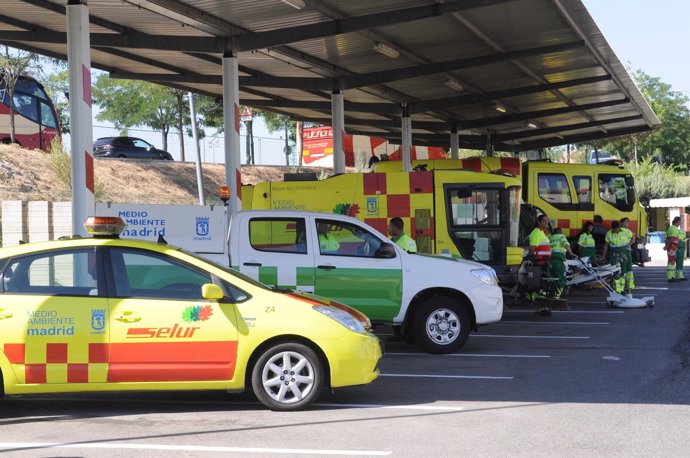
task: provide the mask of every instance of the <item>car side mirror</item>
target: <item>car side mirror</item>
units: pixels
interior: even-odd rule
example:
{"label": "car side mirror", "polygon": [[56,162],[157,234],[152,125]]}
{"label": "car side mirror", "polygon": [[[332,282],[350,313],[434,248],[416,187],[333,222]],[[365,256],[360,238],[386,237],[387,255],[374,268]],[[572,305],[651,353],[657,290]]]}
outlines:
{"label": "car side mirror", "polygon": [[650,202],[650,201],[649,197],[645,196],[641,196],[639,199],[640,204],[645,208],[649,206]]}
{"label": "car side mirror", "polygon": [[202,285],[202,298],[209,300],[219,300],[223,298],[224,294],[220,287],[214,284],[209,283]]}
{"label": "car side mirror", "polygon": [[384,242],[380,245],[379,249],[375,253],[375,258],[383,258],[388,259],[396,257],[396,251],[393,244]]}

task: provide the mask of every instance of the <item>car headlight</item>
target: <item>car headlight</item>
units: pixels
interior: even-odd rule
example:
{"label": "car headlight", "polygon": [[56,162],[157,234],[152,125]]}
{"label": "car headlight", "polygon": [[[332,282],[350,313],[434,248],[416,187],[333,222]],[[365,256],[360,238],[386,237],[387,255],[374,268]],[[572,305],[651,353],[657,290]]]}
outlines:
{"label": "car headlight", "polygon": [[331,306],[321,305],[313,306],[313,309],[333,319],[354,332],[362,333],[366,332],[361,323],[352,315],[343,310]]}
{"label": "car headlight", "polygon": [[489,285],[497,285],[498,281],[496,276],[495,271],[488,269],[475,269],[470,271],[474,276],[478,278],[483,282]]}

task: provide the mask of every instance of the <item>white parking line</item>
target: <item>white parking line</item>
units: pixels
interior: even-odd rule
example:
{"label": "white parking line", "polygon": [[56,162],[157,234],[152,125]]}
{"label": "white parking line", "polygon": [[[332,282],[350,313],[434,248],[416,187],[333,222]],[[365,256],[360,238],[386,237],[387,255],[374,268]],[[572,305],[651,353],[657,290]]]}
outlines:
{"label": "white parking line", "polygon": [[468,353],[443,354],[433,355],[427,353],[397,352],[387,352],[385,356],[412,356],[435,357],[484,357],[507,358],[550,358],[550,355],[530,355],[508,354],[490,354]]}
{"label": "white parking line", "polygon": [[[554,310],[551,312],[555,314],[558,313],[591,314],[624,314],[625,312],[621,310],[614,311],[608,310],[592,310],[586,311],[576,310],[562,311],[558,310]],[[503,312],[516,313],[529,313],[534,314],[534,310],[520,310],[508,309]]]}
{"label": "white parking line", "polygon": [[669,288],[667,287],[652,287],[642,286],[638,286],[634,289],[639,290],[669,290]]}
{"label": "white parking line", "polygon": [[549,324],[572,325],[609,325],[609,322],[586,322],[564,321],[531,321],[509,320],[503,320],[499,322],[493,324],[506,324],[510,323],[527,324]]}
{"label": "white parking line", "polygon": [[473,334],[473,337],[479,337],[502,338],[509,338],[532,339],[590,339],[590,336],[536,336],[514,335],[504,335],[482,334]]}
{"label": "white parking line", "polygon": [[203,446],[153,444],[107,443],[64,443],[0,442],[0,449],[33,449],[42,448],[92,449],[131,450],[149,450],[172,451],[238,453],[290,454],[311,455],[338,455],[361,456],[386,456],[391,455],[392,451],[339,450],[317,449],[260,448],[240,447]]}
{"label": "white parking line", "polygon": [[437,406],[431,405],[391,405],[369,404],[348,404],[326,403],[318,403],[313,405],[316,407],[325,407],[348,408],[362,408],[369,409],[367,408],[380,409],[393,409],[416,410],[426,410],[449,411],[460,411],[465,409],[462,407]]}
{"label": "white parking line", "polygon": [[433,378],[456,379],[475,379],[498,380],[513,380],[515,377],[489,376],[478,376],[456,375],[441,375],[419,374],[396,374],[382,373],[378,376],[385,377],[391,377],[414,378]]}

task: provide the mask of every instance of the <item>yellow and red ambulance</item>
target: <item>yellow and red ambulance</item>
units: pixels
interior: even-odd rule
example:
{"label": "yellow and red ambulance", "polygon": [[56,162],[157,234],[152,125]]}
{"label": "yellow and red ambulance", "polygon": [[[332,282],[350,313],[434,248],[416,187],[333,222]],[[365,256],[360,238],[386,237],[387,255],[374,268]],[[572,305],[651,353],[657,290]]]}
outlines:
{"label": "yellow and red ambulance", "polygon": [[277,291],[234,271],[167,244],[122,239],[112,236],[125,226],[119,218],[96,218],[88,225],[95,237],[26,244],[0,249],[0,386],[6,395],[92,391],[159,390],[220,390],[241,391],[251,387],[261,403],[274,410],[298,410],[315,401],[322,389],[367,384],[379,376],[378,363],[383,353],[378,340],[370,331],[370,321],[362,313],[338,303],[296,293]]}
{"label": "yellow and red ambulance", "polygon": [[[340,214],[355,217],[385,234],[390,217],[403,218],[405,232],[414,237],[419,252],[454,255],[486,264],[494,268],[499,277],[508,272],[506,266],[511,266],[514,274],[522,259],[523,250],[518,247],[518,234],[522,184],[518,178],[505,175],[438,167],[432,170],[418,170],[411,172],[394,171],[386,169],[388,165],[400,167],[400,161],[379,162],[375,173],[351,173],[334,176],[325,180],[268,182],[242,187],[242,208],[256,210],[304,210]],[[418,161],[441,164],[445,161]]]}

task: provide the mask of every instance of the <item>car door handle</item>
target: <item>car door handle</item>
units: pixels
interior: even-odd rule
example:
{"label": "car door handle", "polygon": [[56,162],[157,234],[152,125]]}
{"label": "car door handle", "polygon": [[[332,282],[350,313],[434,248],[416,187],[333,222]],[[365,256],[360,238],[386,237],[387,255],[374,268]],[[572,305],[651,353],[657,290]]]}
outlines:
{"label": "car door handle", "polygon": [[245,266],[251,266],[258,267],[262,266],[262,263],[254,262],[246,262],[242,264]]}
{"label": "car door handle", "polygon": [[336,268],[336,266],[330,265],[320,265],[316,268],[327,270],[331,270]]}
{"label": "car door handle", "polygon": [[134,312],[128,311],[126,311],[114,317],[114,319],[123,322],[128,323],[132,323],[137,322],[141,320],[141,316],[138,314]]}
{"label": "car door handle", "polygon": [[12,313],[8,312],[3,309],[0,309],[0,319],[8,319],[12,317],[13,315]]}

